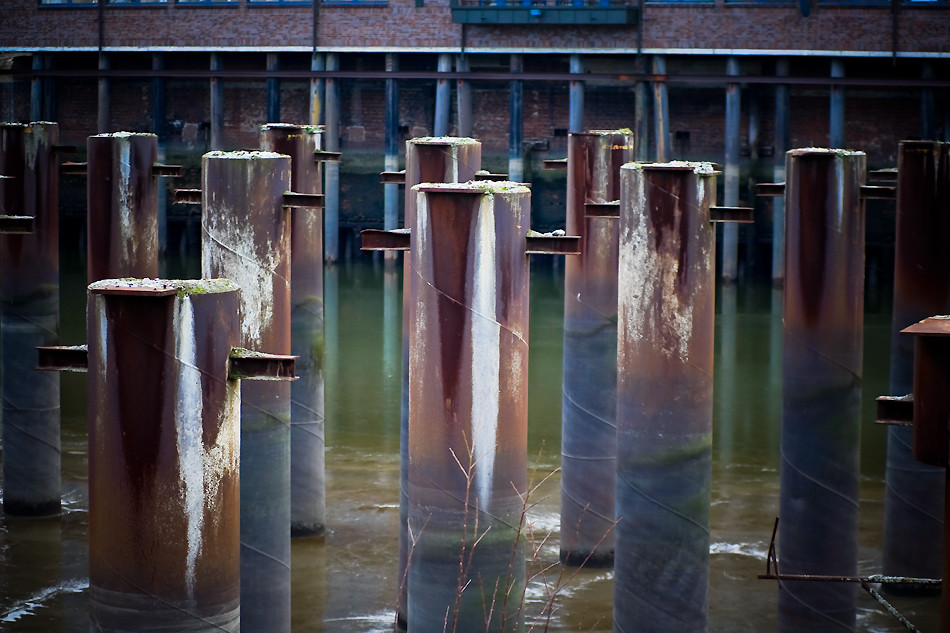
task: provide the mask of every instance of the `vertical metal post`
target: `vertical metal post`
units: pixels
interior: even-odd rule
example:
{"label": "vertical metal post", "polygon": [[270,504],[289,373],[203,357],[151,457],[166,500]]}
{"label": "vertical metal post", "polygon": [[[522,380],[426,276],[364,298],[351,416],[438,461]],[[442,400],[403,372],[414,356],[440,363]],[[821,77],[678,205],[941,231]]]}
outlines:
{"label": "vertical metal post", "polygon": [[[323,123],[324,107],[325,80],[317,77],[312,77],[310,81],[309,106],[309,123],[312,125],[319,125]],[[323,71],[325,66],[324,54],[313,52],[311,56],[311,71]]]}
{"label": "vertical metal post", "polygon": [[[471,83],[468,79],[460,78],[456,81],[457,104],[458,116],[458,136],[463,137],[469,137],[473,135],[472,92]],[[469,63],[468,56],[463,53],[456,57],[456,70],[461,73],[469,72]]]}
{"label": "vertical metal post", "polygon": [[[310,536],[324,534],[326,524],[324,351],[323,269],[322,234],[323,220],[319,212],[308,210],[294,210],[291,215],[291,230],[290,351],[298,357],[296,364],[297,380],[292,383],[290,416],[291,432],[290,527],[292,536]],[[321,145],[322,129],[318,127],[283,124],[268,124],[261,127],[261,150],[291,156],[291,184],[295,192],[321,194],[321,165],[313,159]]]}
{"label": "vertical metal post", "polygon": [[[922,87],[920,96],[921,102],[921,123],[920,130],[921,138],[925,140],[931,140],[935,138],[935,100],[934,89],[931,87]],[[924,61],[922,67],[922,78],[927,81],[932,81],[934,77],[933,64],[928,61]]]}
{"label": "vertical metal post", "polygon": [[240,520],[239,383],[227,379],[228,356],[240,340],[237,286],[225,280],[182,282],[104,280],[90,285],[88,298],[89,382],[89,593],[91,628],[103,631],[238,631],[241,621],[239,547]]}
{"label": "vertical metal post", "polygon": [[[111,121],[110,78],[103,76],[98,77],[97,121],[98,133],[106,133],[110,131]],[[105,72],[111,68],[111,61],[107,53],[100,51],[98,57],[98,69]]]}
{"label": "vertical metal post", "polygon": [[126,277],[145,278],[157,278],[159,261],[158,218],[158,189],[152,166],[157,163],[157,137],[152,134],[119,132],[88,137],[87,142],[88,165],[87,204],[87,280],[91,282],[103,279]]}
{"label": "vertical metal post", "polygon": [[[406,143],[405,204],[405,227],[412,232],[416,225],[416,214],[418,195],[413,191],[413,187],[422,183],[456,183],[470,181],[481,166],[481,143],[469,138],[446,137],[439,139],[412,139]],[[399,565],[400,595],[397,602],[397,620],[406,623],[407,599],[407,563],[411,546],[408,531],[409,503],[408,497],[409,439],[409,390],[410,354],[409,349],[411,310],[412,306],[409,299],[418,280],[412,266],[412,260],[408,256],[403,258],[402,351],[402,377],[400,431],[400,508]]]}
{"label": "vertical metal post", "polygon": [[[656,162],[663,163],[669,160],[671,141],[670,135],[669,106],[667,86],[664,78],[653,81],[655,132]],[[666,72],[665,56],[661,55],[654,55],[652,59],[653,74],[663,76]]]}
{"label": "vertical metal post", "polygon": [[[897,210],[890,376],[890,394],[901,395],[911,393],[913,386],[914,339],[900,334],[901,330],[929,316],[950,313],[950,164],[950,145],[928,141],[902,141],[899,147],[897,193]],[[892,426],[888,429],[883,552],[883,572],[888,575],[940,578],[943,505],[944,468],[920,463],[912,456],[912,430],[906,427]],[[888,586],[889,591],[899,591],[907,586]]]}
{"label": "vertical metal post", "polygon": [[[35,121],[41,121],[45,119],[43,110],[44,94],[44,79],[40,77],[34,76],[31,81],[30,100],[30,120]],[[44,53],[34,52],[32,55],[32,70],[43,70],[44,66]]]}
{"label": "vertical metal post", "polygon": [[[339,164],[331,161],[325,167],[324,249],[324,256],[327,263],[336,262],[339,258]],[[339,79],[335,77],[327,77],[325,84],[325,149],[333,153],[339,151],[340,126],[340,94]],[[339,58],[337,53],[326,53],[326,71],[339,71]]]}
{"label": "vertical metal post", "polygon": [[0,336],[3,340],[2,409],[4,460],[4,509],[10,514],[35,515],[59,513],[59,387],[32,370],[35,366],[33,346],[44,340],[55,340],[58,330],[59,253],[58,248],[58,169],[55,154],[58,129],[56,123],[0,124],[0,216],[29,225],[27,230],[10,229],[10,234],[0,235]]}
{"label": "vertical metal post", "polygon": [[[864,278],[864,215],[858,192],[865,179],[866,159],[863,152],[825,149],[789,150],[786,167],[786,279],[784,290],[782,450],[779,549],[781,572],[795,574],[855,575],[857,571],[857,547]],[[786,582],[779,591],[779,631],[828,630],[832,627],[853,628],[856,612],[854,584],[845,583]]]}
{"label": "vertical metal post", "polygon": [[[509,101],[510,105],[509,112],[509,179],[519,183],[524,177],[523,120],[523,83],[521,79],[512,79],[509,84]],[[510,69],[512,73],[521,73],[523,69],[523,59],[521,54],[513,53],[510,57]]]}
{"label": "vertical metal post", "polygon": [[[157,160],[163,163],[166,158],[166,144],[167,140],[166,125],[166,86],[165,79],[157,75],[152,81],[152,108],[153,130],[157,137]],[[167,196],[164,178],[159,176],[157,183],[158,197],[158,245],[160,255],[166,251],[167,243]],[[152,54],[152,69],[158,71],[165,70],[165,59],[163,53],[157,52]]]}
{"label": "vertical metal post", "polygon": [[[569,132],[579,132],[583,131],[584,100],[584,82],[581,80],[574,80],[572,79],[570,83],[569,98]],[[575,53],[570,55],[570,70],[571,74],[583,75],[584,71],[584,65],[580,54]]]}
{"label": "vertical metal post", "polygon": [[[560,558],[565,563],[592,567],[609,566],[613,563],[616,470],[617,296],[619,225],[619,207],[605,204],[620,200],[620,168],[634,156],[634,137],[627,131],[596,131],[570,134],[568,141],[567,204],[566,233],[581,237],[581,256],[567,258],[565,265],[564,339],[562,403]],[[600,208],[588,212],[587,203],[597,203]]]}
{"label": "vertical metal post", "polygon": [[[446,136],[449,131],[449,116],[451,96],[451,85],[448,79],[440,79],[437,80],[436,92],[435,115],[433,130],[433,135],[437,137]],[[451,54],[447,53],[440,53],[438,56],[437,68],[439,73],[446,73],[451,72],[452,62]]]}
{"label": "vertical metal post", "polygon": [[[829,146],[833,148],[841,148],[845,147],[845,88],[838,84],[833,84],[830,90],[829,113]],[[831,63],[830,74],[832,78],[841,78],[845,76],[845,68],[843,59],[834,59]]]}
{"label": "vertical metal post", "polygon": [[[223,141],[224,96],[223,81],[219,76],[213,75],[210,80],[210,98],[209,113],[210,123],[209,144],[211,150],[220,150],[224,148]],[[214,72],[223,70],[223,59],[221,53],[214,52],[210,53],[210,70]]]}
{"label": "vertical metal post", "polygon": [[614,632],[638,631],[646,622],[651,631],[706,631],[709,558],[709,516],[712,434],[715,270],[715,231],[709,211],[716,197],[715,173],[709,163],[626,165],[621,170],[620,250],[618,289],[617,498],[614,598]]}
{"label": "vertical metal post", "polygon": [[[787,84],[777,84],[775,88],[775,139],[773,177],[775,183],[785,182],[785,153],[789,148],[789,88]],[[773,201],[772,276],[772,282],[775,287],[784,284],[785,238],[785,210],[784,197],[775,197]],[[776,76],[781,77],[787,77],[789,72],[789,60],[783,57],[778,59],[776,63]]]}
{"label": "vertical metal post", "polygon": [[[724,174],[724,206],[734,206],[738,204],[739,185],[741,90],[738,82],[728,82],[726,89],[725,165]],[[722,227],[722,265],[721,276],[724,283],[734,282],[738,276],[738,224],[726,223]],[[739,59],[733,55],[727,57],[727,76],[739,78],[740,70]]]}
{"label": "vertical metal post", "polygon": [[0,388],[2,395],[3,507],[6,514],[34,516],[59,514],[61,505],[60,478],[60,383],[57,375],[35,370],[36,347],[57,343],[59,326],[59,170],[54,150],[58,140],[58,125],[53,123],[11,124],[0,124],[0,175],[9,176],[0,180],[0,215],[32,217],[33,229],[30,233],[0,235],[0,346],[2,353]]}
{"label": "vertical metal post", "polygon": [[[202,276],[208,278],[225,277],[240,285],[241,345],[251,349],[267,349],[279,353],[290,353],[290,211],[282,207],[282,195],[290,189],[291,157],[269,152],[209,152],[202,157]],[[288,633],[290,625],[290,385],[282,382],[246,384],[242,390],[241,437],[241,465],[243,485],[241,489],[241,629],[246,632]]]}
{"label": "vertical metal post", "polygon": [[280,66],[279,53],[273,52],[266,53],[266,67],[269,74],[266,84],[267,88],[267,122],[278,122],[281,120],[280,109],[281,101],[280,88],[280,78],[271,75],[279,70]]}
{"label": "vertical metal post", "polygon": [[[399,167],[399,87],[396,78],[387,78],[386,83],[386,106],[384,170],[389,171],[396,171]],[[397,228],[399,212],[399,185],[395,183],[384,184],[384,229],[391,230]],[[399,60],[397,53],[386,53],[386,70],[393,73],[398,71]],[[398,257],[397,252],[385,252],[384,257],[386,262],[394,263]]]}
{"label": "vertical metal post", "polygon": [[530,213],[530,189],[515,183],[469,183],[461,185],[421,185],[415,188],[419,198],[410,252],[413,273],[421,282],[412,285],[410,317],[409,526],[415,538],[408,578],[408,631],[430,631],[446,631],[520,631],[522,593],[525,580],[524,543],[520,522],[526,485],[529,265],[525,252]]}
{"label": "vertical metal post", "polygon": [[[636,154],[635,159],[639,162],[647,162],[649,157],[649,128],[650,100],[649,96],[650,86],[647,81],[637,81],[634,88],[635,108],[635,122],[634,137],[636,141]],[[638,55],[635,62],[637,72],[643,74],[646,70],[646,58],[642,55]]]}

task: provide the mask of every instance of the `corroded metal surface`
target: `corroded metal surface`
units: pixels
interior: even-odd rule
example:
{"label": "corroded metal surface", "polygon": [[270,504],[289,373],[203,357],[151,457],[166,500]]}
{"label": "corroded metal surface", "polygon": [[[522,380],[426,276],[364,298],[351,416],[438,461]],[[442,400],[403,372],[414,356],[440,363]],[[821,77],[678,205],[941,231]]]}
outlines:
{"label": "corroded metal surface", "polygon": [[412,273],[419,281],[411,285],[409,428],[409,526],[415,538],[408,575],[408,627],[410,631],[440,631],[447,616],[449,631],[518,631],[525,570],[521,519],[526,485],[529,260],[525,253],[525,234],[530,215],[529,190],[515,183],[470,183],[463,185],[423,185],[414,189],[419,196],[411,255]]}
{"label": "corroded metal surface", "polygon": [[620,199],[620,167],[634,157],[634,140],[630,131],[570,133],[568,146],[566,232],[581,237],[580,256],[568,258],[565,263],[564,342],[562,404],[560,559],[572,565],[609,566],[613,561],[616,468],[617,290],[619,227],[619,206],[610,205],[611,215],[604,215],[603,210],[589,205],[605,205]]}
{"label": "corroded metal surface", "polygon": [[[857,562],[857,538],[864,283],[864,215],[858,191],[866,176],[864,153],[825,149],[801,149],[786,153],[786,244],[784,297],[782,446],[779,557],[783,573],[800,574],[855,575]],[[856,612],[854,585],[826,586],[788,581],[779,592],[779,631],[826,630],[833,626],[854,627]]]}
{"label": "corroded metal surface", "polygon": [[0,215],[32,218],[32,232],[0,235],[0,344],[2,359],[0,390],[2,394],[3,507],[6,513],[21,515],[48,515],[60,512],[60,397],[59,376],[35,369],[36,347],[57,344],[59,325],[59,181],[55,148],[58,138],[58,127],[55,123],[0,124],[0,174],[12,177],[0,179]]}
{"label": "corroded metal surface", "polygon": [[[899,147],[898,187],[890,377],[890,391],[895,397],[910,393],[913,387],[913,342],[911,337],[899,334],[901,329],[929,316],[950,313],[950,144],[924,141],[903,141]],[[914,459],[912,448],[913,436],[909,428],[890,428],[888,432],[883,551],[883,571],[888,574],[932,577],[939,576],[944,494],[944,464],[926,465]],[[920,446],[921,453],[927,452],[928,446]]]}
{"label": "corroded metal surface", "polygon": [[716,198],[715,172],[708,163],[631,165],[622,167],[619,265],[617,427],[617,515],[614,593],[614,631],[702,631],[706,629],[709,558],[709,517],[713,403],[713,356],[715,277],[715,228],[710,222],[709,207]]}
{"label": "corroded metal surface", "polygon": [[153,134],[119,132],[88,137],[87,143],[88,158],[87,163],[87,280],[91,282],[102,279],[126,277],[139,278],[156,278],[158,274],[159,246],[158,237],[158,181],[152,171],[158,156],[157,137]]}
{"label": "corroded metal surface", "polygon": [[[294,209],[291,214],[291,295],[290,299],[291,351],[298,356],[297,371],[299,378],[291,387],[291,533],[295,536],[318,535],[324,533],[326,524],[325,477],[325,409],[324,386],[323,215],[317,210]],[[261,149],[291,156],[291,188],[298,193],[320,194],[322,190],[321,163],[313,159],[321,146],[323,127],[283,124],[266,124],[261,129]]]}
{"label": "corroded metal surface", "polygon": [[[290,354],[290,211],[282,207],[282,194],[290,189],[291,157],[270,152],[210,152],[203,156],[202,183],[202,277],[227,277],[240,286],[241,347],[281,354]],[[241,491],[241,628],[245,632],[286,633],[290,628],[290,385],[283,382],[255,382],[242,386],[241,447],[242,486]]]}
{"label": "corroded metal surface", "polygon": [[[88,302],[89,378],[89,596],[91,621],[99,631],[238,631],[240,626],[239,509],[239,383],[226,379],[227,358],[240,337],[237,287],[226,280],[190,282],[132,282],[109,280],[90,285]],[[154,287],[157,283],[173,290],[169,293],[140,293],[134,287]]]}
{"label": "corroded metal surface", "polygon": [[[471,138],[455,137],[428,137],[412,139],[406,142],[404,228],[411,232],[415,226],[417,195],[411,188],[422,183],[463,182],[472,179],[481,166],[481,143]],[[408,410],[409,388],[409,327],[411,306],[408,298],[411,294],[414,281],[411,258],[403,257],[402,353],[400,436],[400,521],[399,544],[399,596],[397,600],[397,619],[405,623],[407,559],[409,553],[408,520]]]}

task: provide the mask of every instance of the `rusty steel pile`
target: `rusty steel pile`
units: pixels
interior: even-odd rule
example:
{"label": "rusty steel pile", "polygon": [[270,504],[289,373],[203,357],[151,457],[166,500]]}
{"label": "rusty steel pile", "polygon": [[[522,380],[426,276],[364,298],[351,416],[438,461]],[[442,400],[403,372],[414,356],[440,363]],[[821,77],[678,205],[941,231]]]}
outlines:
{"label": "rusty steel pile", "polygon": [[[387,306],[398,314],[395,259],[402,252],[402,387],[399,431],[398,595],[392,596],[393,624],[411,633],[522,631],[529,574],[528,392],[530,254],[565,256],[561,442],[559,566],[613,570],[613,631],[706,631],[709,611],[717,226],[752,221],[752,209],[716,205],[718,170],[706,162],[633,162],[637,140],[628,129],[570,133],[567,158],[549,165],[566,171],[565,231],[532,232],[529,183],[482,171],[480,141],[443,135],[406,141],[404,171],[396,171],[392,147],[382,176],[389,208],[394,187],[404,186],[404,227],[363,230],[362,249],[386,251]],[[87,175],[87,343],[68,347],[59,341],[58,129],[55,123],[0,125],[0,335],[2,339],[3,509],[9,515],[44,516],[60,513],[59,384],[54,369],[88,374],[89,628],[95,631],[291,631],[291,537],[324,536],[334,525],[327,511],[324,369],[324,263],[338,257],[323,230],[324,190],[338,192],[338,152],[322,127],[275,123],[261,127],[259,151],[209,152],[201,158],[201,190],[178,190],[177,200],[202,205],[201,280],[161,280],[159,178],[180,175],[181,168],[160,164],[155,135],[119,132],[88,138],[88,163],[64,163],[62,172]],[[778,624],[781,631],[855,629],[857,584],[895,613],[873,583],[893,592],[931,592],[950,569],[949,521],[940,522],[948,454],[950,336],[948,269],[950,174],[947,143],[902,142],[896,186],[868,187],[864,152],[810,147],[786,152],[786,182],[762,187],[784,207],[781,519],[763,578],[778,580]],[[858,511],[864,291],[864,199],[892,197],[898,208],[891,396],[881,398],[880,418],[890,423],[884,569],[890,576],[858,577]],[[950,597],[944,592],[940,630],[950,632]]]}

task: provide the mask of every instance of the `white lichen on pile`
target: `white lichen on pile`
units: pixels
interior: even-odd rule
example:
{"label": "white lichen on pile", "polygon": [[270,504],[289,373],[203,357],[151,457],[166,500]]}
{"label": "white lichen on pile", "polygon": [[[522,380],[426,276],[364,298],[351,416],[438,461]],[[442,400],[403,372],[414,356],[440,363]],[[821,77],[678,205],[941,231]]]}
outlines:
{"label": "white lichen on pile", "polygon": [[178,451],[180,495],[186,521],[186,582],[189,597],[193,598],[197,562],[202,550],[205,536],[205,515],[216,516],[216,507],[220,501],[220,484],[224,478],[237,472],[239,461],[238,411],[236,389],[229,384],[214,444],[206,445],[204,441],[203,396],[200,370],[197,365],[196,330],[191,295],[186,295],[178,299],[175,312],[176,358],[179,364],[177,395],[174,416]]}
{"label": "white lichen on pile", "polygon": [[[645,216],[649,202],[646,190],[649,178],[636,164],[624,165],[632,182],[627,188],[632,199],[629,204],[633,212],[621,224],[618,287],[619,297],[618,324],[624,341],[646,341],[664,356],[688,362],[688,351],[693,328],[693,306],[687,301],[681,301],[678,289],[680,273],[679,242],[681,214],[673,218],[673,226],[664,231],[664,241],[657,248],[655,230]],[[697,200],[703,200],[703,179],[699,177],[696,192]],[[622,357],[626,346],[621,345],[619,363],[625,362]],[[693,163],[694,169],[706,169],[700,164]]]}
{"label": "white lichen on pile", "polygon": [[497,439],[497,430],[500,402],[500,348],[501,328],[496,318],[496,257],[495,212],[493,199],[486,197],[481,200],[476,221],[476,234],[474,238],[474,254],[468,278],[472,280],[470,324],[472,392],[471,407],[473,458],[475,465],[475,488],[482,508],[490,508]]}

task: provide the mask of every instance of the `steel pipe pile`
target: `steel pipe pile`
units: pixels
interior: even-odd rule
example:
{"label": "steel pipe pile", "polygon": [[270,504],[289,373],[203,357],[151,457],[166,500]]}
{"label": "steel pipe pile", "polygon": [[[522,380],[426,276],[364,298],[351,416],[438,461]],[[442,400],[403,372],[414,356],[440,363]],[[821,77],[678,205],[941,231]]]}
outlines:
{"label": "steel pipe pile", "polygon": [[[779,559],[782,574],[856,575],[857,567],[861,385],[863,344],[864,255],[865,219],[858,192],[865,179],[866,157],[862,152],[814,148],[789,151],[786,155],[786,235],[783,349],[783,410],[781,440]],[[852,630],[856,618],[855,586],[846,584],[830,584],[782,581],[779,596],[779,631],[825,631]]]}
{"label": "steel pipe pile", "polygon": [[[323,370],[324,352],[323,259],[323,219],[321,213],[293,212],[291,218],[290,349],[298,358],[296,365],[298,379],[291,384],[291,494],[291,536],[311,536],[324,534],[326,527],[325,427],[325,407]],[[322,127],[285,124],[267,124],[261,127],[260,144],[262,150],[291,156],[291,186],[299,193],[322,194],[321,161]]]}
{"label": "steel pipe pile", "polygon": [[715,267],[715,231],[711,207],[716,195],[715,173],[709,163],[632,164],[621,169],[617,385],[617,516],[614,588],[614,630],[618,632],[642,631],[706,631],[709,558],[709,514],[711,470]]}
{"label": "steel pipe pile", "polygon": [[616,130],[569,134],[567,165],[567,234],[581,236],[581,254],[565,261],[565,282],[562,407],[560,559],[569,565],[608,566],[613,564],[616,464],[617,313],[617,287],[619,228],[620,167],[633,159],[634,141],[629,131]]}
{"label": "steel pipe pile", "polygon": [[61,505],[60,476],[60,377],[35,370],[35,347],[56,344],[59,333],[59,169],[56,154],[59,131],[57,123],[35,122],[28,124],[0,123],[0,187],[0,213],[3,217],[0,238],[0,346],[2,350],[2,383],[3,509],[7,514],[34,516],[59,514]]}
{"label": "steel pipe pile", "polygon": [[[950,144],[927,141],[902,141],[899,147],[897,191],[897,211],[890,377],[890,392],[895,395],[908,395],[913,387],[913,338],[899,334],[902,329],[932,315],[950,313],[950,161]],[[912,430],[906,427],[893,426],[888,429],[883,554],[883,572],[888,575],[939,578],[940,569],[945,476],[943,466],[932,466],[916,461],[912,454]],[[888,585],[889,591],[907,591],[906,586]]]}
{"label": "steel pipe pile", "polygon": [[529,270],[525,238],[530,216],[529,188],[513,183],[469,183],[461,185],[420,184],[410,253],[411,263],[409,344],[410,360],[409,423],[409,532],[412,538],[408,576],[408,629],[415,632],[441,630],[447,618],[449,631],[517,631],[521,621],[521,600],[525,579],[523,518],[527,473],[528,288]]}

